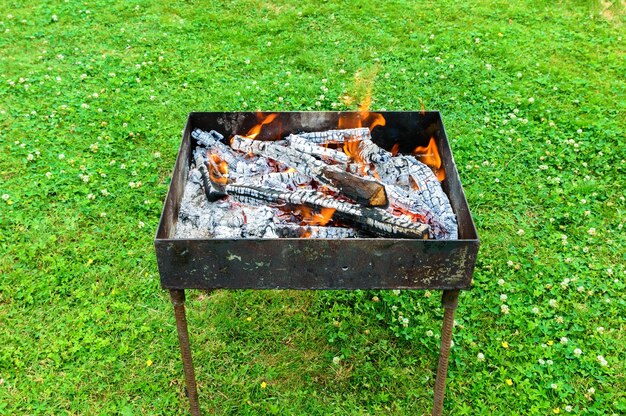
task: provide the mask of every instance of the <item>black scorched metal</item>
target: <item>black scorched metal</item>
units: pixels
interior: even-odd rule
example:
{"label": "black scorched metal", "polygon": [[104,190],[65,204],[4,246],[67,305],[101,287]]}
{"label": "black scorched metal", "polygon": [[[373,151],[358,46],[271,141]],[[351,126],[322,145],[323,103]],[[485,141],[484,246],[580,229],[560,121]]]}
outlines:
{"label": "black scorched metal", "polygon": [[[426,146],[431,138],[435,139],[446,175],[442,186],[458,219],[458,240],[420,240],[385,238],[356,238],[340,240],[296,238],[264,239],[173,239],[181,201],[196,143],[190,134],[194,129],[215,130],[227,137],[247,131],[270,113],[238,112],[198,112],[189,114],[155,240],[155,245],[162,288],[170,290],[175,307],[185,370],[193,414],[199,414],[186,326],[178,317],[184,318],[184,289],[444,289],[445,316],[433,414],[440,414],[454,310],[458,300],[458,290],[470,288],[479,242],[439,112],[380,112],[386,122],[384,126],[376,126],[372,131],[373,142],[388,150],[398,144],[400,153],[410,153],[416,146]],[[257,139],[266,141],[293,133],[336,129],[340,125],[357,126],[362,113],[352,112],[280,112],[272,123],[265,125]]]}

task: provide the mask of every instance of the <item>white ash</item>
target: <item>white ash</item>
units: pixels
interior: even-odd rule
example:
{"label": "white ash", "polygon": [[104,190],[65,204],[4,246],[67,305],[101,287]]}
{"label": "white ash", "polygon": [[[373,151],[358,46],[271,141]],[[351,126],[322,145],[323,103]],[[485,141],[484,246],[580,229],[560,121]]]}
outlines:
{"label": "white ash", "polygon": [[275,230],[275,222],[284,222],[279,217],[279,210],[268,206],[254,206],[241,204],[229,198],[213,202],[209,202],[201,185],[201,173],[194,167],[190,172],[182,200],[174,238],[277,238]]}

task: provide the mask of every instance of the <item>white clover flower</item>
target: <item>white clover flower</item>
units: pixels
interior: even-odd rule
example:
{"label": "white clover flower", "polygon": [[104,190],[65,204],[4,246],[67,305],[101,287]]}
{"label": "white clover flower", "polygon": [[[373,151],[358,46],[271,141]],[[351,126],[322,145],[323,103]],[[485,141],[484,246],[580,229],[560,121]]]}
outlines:
{"label": "white clover flower", "polygon": [[58,155],[58,159],[61,160],[65,158],[65,155],[62,153]]}
{"label": "white clover flower", "polygon": [[539,359],[538,362],[540,365],[545,365],[545,360],[541,359]]}
{"label": "white clover flower", "polygon": [[529,97],[531,98],[528,98],[528,102],[532,104],[533,102],[534,104],[535,99],[533,97]]}
{"label": "white clover flower", "polygon": [[571,413],[573,409],[574,408],[570,405],[566,405],[564,408],[564,409],[567,413]]}
{"label": "white clover flower", "polygon": [[509,314],[510,310],[508,305],[504,304],[502,305],[501,306],[501,312],[506,315]]}
{"label": "white clover flower", "polygon": [[404,325],[408,325],[409,321],[409,319],[405,317],[405,318],[402,319],[402,324]]}
{"label": "white clover flower", "polygon": [[598,355],[597,358],[597,359],[601,366],[606,366],[608,363],[602,355]]}
{"label": "white clover flower", "polygon": [[332,361],[334,365],[339,365],[341,360],[342,359],[338,356],[334,356],[336,357],[333,357]]}
{"label": "white clover flower", "polygon": [[552,364],[553,366],[553,361],[551,360],[546,360],[546,363],[551,366]]}
{"label": "white clover flower", "polygon": [[525,231],[523,229],[520,229],[517,231],[517,235],[521,236],[525,234]]}
{"label": "white clover flower", "polygon": [[28,154],[27,156],[27,160],[30,161],[34,160],[34,155],[32,154]]}
{"label": "white clover flower", "polygon": [[391,308],[393,312],[397,311],[398,307],[397,309],[397,306],[393,305],[395,306],[391,306],[393,307]]}
{"label": "white clover flower", "polygon": [[550,386],[551,388],[555,390],[558,389],[558,385],[556,383],[552,383]]}
{"label": "white clover flower", "polygon": [[577,289],[577,291],[582,293],[582,291],[583,293],[585,289],[584,286],[578,286]]}
{"label": "white clover flower", "polygon": [[481,361],[485,361],[485,357],[483,353],[478,353],[477,356],[477,360],[483,362]]}
{"label": "white clover flower", "polygon": [[538,307],[533,307],[532,309],[532,313],[537,314],[539,314],[540,311]]}
{"label": "white clover flower", "polygon": [[511,267],[515,264],[514,263],[512,260],[508,260],[507,263],[508,266]]}
{"label": "white clover flower", "polygon": [[109,191],[107,189],[103,189],[102,188],[101,193],[103,196],[107,196],[109,195]]}
{"label": "white clover flower", "polygon": [[503,302],[505,302],[508,298],[509,297],[505,294],[501,294],[500,296],[500,300]]}
{"label": "white clover flower", "polygon": [[558,304],[556,299],[550,299],[549,302],[549,306],[553,307],[557,307],[557,303]]}
{"label": "white clover flower", "polygon": [[95,199],[95,195],[91,193],[87,195],[87,199],[90,200],[91,200]]}
{"label": "white clover flower", "polygon": [[45,173],[45,176],[49,179],[52,177],[52,173],[48,171],[48,172]]}
{"label": "white clover flower", "polygon": [[429,337],[435,336],[434,335],[434,334],[432,330],[427,330],[425,334]]}
{"label": "white clover flower", "polygon": [[100,213],[100,217],[103,218],[105,218],[107,214],[105,212],[101,212],[103,213]]}
{"label": "white clover flower", "polygon": [[597,235],[596,234],[596,230],[593,226],[592,228],[588,228],[590,229],[586,232],[590,235],[593,236]]}
{"label": "white clover flower", "polygon": [[504,279],[499,279],[498,281],[498,285],[503,286],[505,283]]}
{"label": "white clover flower", "polygon": [[138,227],[141,228],[142,228],[146,225],[145,224],[143,221],[139,221],[138,223]]}
{"label": "white clover flower", "polygon": [[581,354],[582,356],[582,350],[578,348],[575,348],[573,352],[575,356],[580,357]]}
{"label": "white clover flower", "polygon": [[400,290],[395,289],[395,290],[392,291],[392,293],[396,296],[400,295]]}
{"label": "white clover flower", "polygon": [[3,193],[2,198],[4,201],[8,201],[10,199],[10,195],[8,194],[4,194]]}
{"label": "white clover flower", "polygon": [[599,327],[597,327],[596,330],[598,333],[603,334],[605,330],[605,328],[601,326]]}
{"label": "white clover flower", "polygon": [[563,336],[560,340],[560,343],[563,344],[567,344],[568,342],[568,338],[564,337]]}
{"label": "white clover flower", "polygon": [[454,341],[452,339],[450,342],[450,348],[453,348],[455,345]]}
{"label": "white clover flower", "polygon": [[591,395],[593,395],[595,392],[595,388],[591,387],[586,391]]}

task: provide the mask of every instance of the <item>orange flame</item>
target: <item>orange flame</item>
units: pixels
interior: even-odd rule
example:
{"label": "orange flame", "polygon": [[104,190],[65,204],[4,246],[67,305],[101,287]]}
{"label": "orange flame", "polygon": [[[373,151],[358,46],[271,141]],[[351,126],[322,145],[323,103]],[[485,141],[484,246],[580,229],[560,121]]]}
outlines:
{"label": "orange flame", "polygon": [[424,147],[425,146],[418,146],[413,150],[413,154],[421,160],[425,164],[429,166],[433,171],[437,177],[440,182],[444,180],[446,176],[445,171],[442,166],[442,162],[436,144],[434,137],[431,137],[428,145]]}
{"label": "orange flame", "polygon": [[260,133],[264,125],[266,125],[270,123],[275,120],[278,115],[278,113],[272,113],[262,118],[258,124],[254,126],[248,131],[244,137],[251,139],[255,139]]}
{"label": "orange flame", "polygon": [[358,169],[361,174],[366,175],[369,164],[363,157],[361,151],[361,142],[357,140],[348,140],[343,143],[343,148],[344,152],[352,161],[358,165]]}
{"label": "orange flame", "polygon": [[209,155],[209,173],[210,179],[212,183],[216,183],[222,185],[226,185],[228,182],[228,164],[216,154],[214,153]]}
{"label": "orange flame", "polygon": [[309,207],[301,204],[298,208],[302,216],[302,221],[308,225],[315,226],[323,226],[327,224],[332,218],[336,209],[330,208],[322,208],[319,212],[315,212]]}
{"label": "orange flame", "polygon": [[372,131],[375,127],[380,126],[386,126],[386,121],[382,114],[378,113],[361,110],[355,116],[347,115],[343,115],[339,118],[338,129],[344,129],[366,127]]}

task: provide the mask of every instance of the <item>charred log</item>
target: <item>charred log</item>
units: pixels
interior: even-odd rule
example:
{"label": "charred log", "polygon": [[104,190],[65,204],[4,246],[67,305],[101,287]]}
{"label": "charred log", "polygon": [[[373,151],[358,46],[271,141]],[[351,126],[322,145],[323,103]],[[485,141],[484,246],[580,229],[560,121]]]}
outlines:
{"label": "charred log", "polygon": [[254,204],[261,204],[265,203],[292,206],[299,206],[303,205],[319,211],[324,208],[330,208],[335,210],[335,216],[341,220],[361,228],[364,232],[368,232],[379,236],[421,239],[428,237],[429,225],[413,222],[406,217],[397,217],[380,208],[368,207],[363,207],[359,205],[341,201],[312,190],[301,189],[294,191],[284,191],[258,186],[233,184],[224,187],[224,193],[233,197],[240,202]]}
{"label": "charred log", "polygon": [[359,236],[355,230],[349,228],[339,227],[317,226],[302,226],[285,224],[287,225],[277,225],[274,230],[279,237],[284,238],[315,238],[332,239],[355,238]]}
{"label": "charred log", "polygon": [[331,185],[336,188],[346,196],[365,206],[388,206],[388,201],[384,185],[375,180],[358,176],[345,171],[335,166],[328,165],[307,154],[301,152],[293,148],[284,146],[271,142],[252,140],[236,135],[232,140],[231,145],[233,149],[262,156],[273,159],[293,168],[323,183]]}
{"label": "charred log", "polygon": [[348,163],[349,159],[346,154],[336,150],[316,144],[298,135],[293,134],[287,137],[287,141],[289,142],[289,146],[299,151],[329,162],[344,164]]}
{"label": "charred log", "polygon": [[349,140],[366,140],[371,139],[370,130],[364,127],[364,128],[341,129],[337,130],[328,130],[320,132],[314,132],[300,133],[297,135],[313,143],[317,144],[338,143],[342,143]]}

